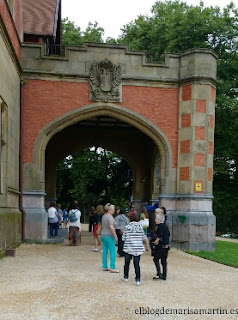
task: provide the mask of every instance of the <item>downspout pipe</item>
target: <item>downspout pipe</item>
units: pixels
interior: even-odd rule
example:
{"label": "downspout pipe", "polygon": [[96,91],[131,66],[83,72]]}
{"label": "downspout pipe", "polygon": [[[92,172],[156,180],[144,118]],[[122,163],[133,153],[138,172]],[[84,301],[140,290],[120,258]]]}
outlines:
{"label": "downspout pipe", "polygon": [[19,151],[19,193],[20,191],[19,198],[19,208],[22,214],[22,242],[25,242],[25,227],[26,213],[23,206],[23,83],[21,83],[20,86],[20,132]]}

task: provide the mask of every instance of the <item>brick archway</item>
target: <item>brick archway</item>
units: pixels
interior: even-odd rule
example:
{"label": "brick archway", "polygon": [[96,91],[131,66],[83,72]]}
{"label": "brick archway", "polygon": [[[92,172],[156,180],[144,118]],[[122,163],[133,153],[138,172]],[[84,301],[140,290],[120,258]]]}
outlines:
{"label": "brick archway", "polygon": [[[44,126],[38,134],[33,147],[33,162],[24,164],[25,181],[29,184],[24,187],[30,191],[25,191],[25,204],[34,203],[41,208],[36,209],[41,212],[42,220],[44,216],[45,204],[45,150],[50,140],[58,133],[70,126],[84,120],[97,116],[109,116],[127,123],[136,128],[151,139],[157,148],[160,159],[160,163],[161,181],[163,181],[163,187],[166,188],[166,181],[171,173],[171,149],[169,141],[163,132],[152,123],[137,113],[111,103],[94,103],[81,108],[70,111],[55,119]],[[134,173],[137,178],[135,184],[135,200],[138,204],[138,209],[142,203],[143,193],[138,183],[139,179],[138,177],[139,165],[133,167]],[[46,222],[40,222],[41,228],[37,228],[38,232],[42,233],[45,238],[46,236]],[[34,181],[26,179],[30,174],[31,178],[34,174]],[[37,192],[33,185],[40,186]],[[125,160],[130,161],[124,154]],[[85,147],[87,146],[87,142],[85,142]],[[153,178],[151,182],[155,183]],[[169,180],[173,179],[171,176]]]}
{"label": "brick archway", "polygon": [[[45,188],[47,195],[47,203],[56,197],[55,174],[56,164],[67,155],[91,146],[95,144],[112,151],[124,158],[129,164],[133,171],[134,181],[132,195],[138,205],[138,209],[140,213],[142,202],[149,202],[153,200],[158,201],[159,194],[161,193],[161,187],[160,180],[165,181],[171,165],[168,154],[171,152],[169,143],[163,133],[158,131],[150,122],[134,112],[130,112],[124,108],[112,104],[108,105],[98,103],[67,113],[64,117],[55,120],[52,126],[48,126],[42,130],[34,146],[35,154],[34,159],[41,161],[44,157],[44,151],[47,144],[47,154],[46,163],[38,164],[43,167],[43,171],[46,172],[46,183]],[[122,121],[131,128],[127,132],[126,127],[119,133],[111,128],[104,128],[105,133],[100,136],[98,130],[95,134],[92,130],[82,129],[82,123],[96,117],[106,117]],[[61,150],[59,155],[55,158],[53,149]],[[159,179],[155,176],[159,171]],[[165,167],[161,170],[161,163]],[[66,146],[62,150],[62,145]],[[43,156],[39,155],[42,151]],[[156,169],[155,165],[160,166]],[[61,127],[61,131],[57,130]]]}

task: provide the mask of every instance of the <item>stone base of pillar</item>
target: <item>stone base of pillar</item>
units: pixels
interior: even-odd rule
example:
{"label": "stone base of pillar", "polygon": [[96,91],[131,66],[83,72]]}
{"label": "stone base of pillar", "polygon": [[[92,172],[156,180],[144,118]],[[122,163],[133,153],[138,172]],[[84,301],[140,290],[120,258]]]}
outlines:
{"label": "stone base of pillar", "polygon": [[170,230],[171,236],[171,245],[176,248],[191,251],[214,251],[216,247],[215,237],[216,231],[216,219],[212,211],[212,196],[204,195],[160,195],[160,207],[164,206],[167,210],[167,224]]}
{"label": "stone base of pillar", "polygon": [[46,211],[44,207],[44,203],[45,191],[32,190],[30,191],[23,191],[23,205],[26,213],[25,226],[25,236],[26,240],[33,242],[38,241],[44,242],[47,238],[48,230],[48,216]]}

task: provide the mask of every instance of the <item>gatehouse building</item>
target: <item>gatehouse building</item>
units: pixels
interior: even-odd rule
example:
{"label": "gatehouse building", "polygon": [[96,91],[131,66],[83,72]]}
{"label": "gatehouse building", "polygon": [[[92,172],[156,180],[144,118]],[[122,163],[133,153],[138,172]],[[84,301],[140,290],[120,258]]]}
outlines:
{"label": "gatehouse building", "polygon": [[[24,0],[0,0],[0,76],[1,135],[0,252],[23,240],[46,241],[48,220],[46,210],[50,202],[56,199],[56,166],[65,156],[88,147],[98,145],[116,153],[128,162],[133,172],[133,198],[138,210],[144,202],[152,204],[159,201],[160,205],[166,207],[168,214],[168,223],[171,233],[172,245],[177,248],[189,250],[215,250],[215,218],[212,207],[213,198],[212,191],[216,79],[217,55],[210,49],[195,49],[179,54],[166,54],[163,63],[148,63],[144,52],[131,52],[127,46],[111,44],[86,43],[81,47],[61,47],[61,0],[42,1]],[[55,156],[55,150],[61,148],[60,158]]]}

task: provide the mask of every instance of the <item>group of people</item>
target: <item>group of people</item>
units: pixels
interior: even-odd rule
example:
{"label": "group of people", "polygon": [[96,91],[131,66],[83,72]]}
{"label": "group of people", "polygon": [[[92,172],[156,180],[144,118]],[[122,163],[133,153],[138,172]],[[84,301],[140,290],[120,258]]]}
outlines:
{"label": "group of people", "polygon": [[66,209],[62,211],[61,209],[61,205],[59,203],[57,206],[55,201],[51,202],[48,211],[48,220],[50,232],[50,238],[57,238],[59,225],[63,224],[63,228],[69,228],[69,241],[70,245],[78,245],[80,241],[81,237],[81,225],[80,221],[81,213],[79,209],[78,203],[75,199],[75,201],[73,201],[71,210],[67,211]]}
{"label": "group of people", "polygon": [[[166,280],[167,274],[167,262],[168,252],[170,247],[169,240],[170,233],[166,224],[166,210],[164,207],[155,209],[154,218],[153,232],[151,236],[150,247],[148,238],[142,224],[141,224],[134,204],[132,205],[127,217],[121,208],[117,209],[117,215],[114,220],[113,215],[115,211],[115,207],[113,204],[107,203],[104,208],[98,205],[95,211],[91,210],[91,212],[94,212],[92,222],[94,241],[95,246],[94,251],[99,251],[98,246],[102,242],[102,266],[104,271],[109,271],[113,273],[118,273],[119,271],[115,265],[116,252],[115,247],[118,247],[117,252],[120,257],[124,257],[125,261],[124,266],[124,276],[123,281],[128,282],[130,261],[133,260],[135,271],[136,284],[140,286],[140,258],[143,253],[151,247],[154,262],[156,269],[156,276],[152,278],[155,280],[160,279]],[[140,219],[144,220],[146,218],[145,211]],[[110,268],[108,265],[108,252],[110,255]],[[163,271],[161,273],[160,262],[161,262]]]}
{"label": "group of people", "polygon": [[[167,275],[167,262],[168,252],[170,248],[170,244],[169,240],[170,234],[166,222],[166,208],[155,208],[153,220],[154,222],[151,228],[151,236],[149,241],[145,231],[137,213],[135,205],[133,203],[127,217],[121,208],[117,208],[117,215],[114,220],[115,206],[108,202],[104,207],[98,204],[95,210],[92,206],[90,216],[89,231],[93,230],[94,244],[94,252],[102,251],[102,265],[103,271],[108,271],[112,273],[120,273],[116,266],[116,244],[117,246],[117,252],[120,257],[124,257],[124,274],[123,281],[127,282],[129,277],[129,271],[130,261],[133,260],[136,284],[140,286],[140,258],[143,253],[151,248],[153,259],[156,269],[156,276],[152,278],[155,280],[161,279],[166,281]],[[69,245],[79,245],[81,237],[81,225],[80,221],[81,213],[79,209],[78,202],[74,201],[72,205],[72,209],[68,212],[67,216],[69,229]],[[55,202],[52,202],[48,210],[50,230],[50,236],[53,237],[53,232],[55,229],[55,237],[57,237],[57,228],[56,223],[58,222],[59,216]],[[141,220],[147,219],[146,212],[142,212]],[[110,256],[110,264],[108,267],[108,252]],[[160,262],[162,266],[162,273],[161,271]]]}

